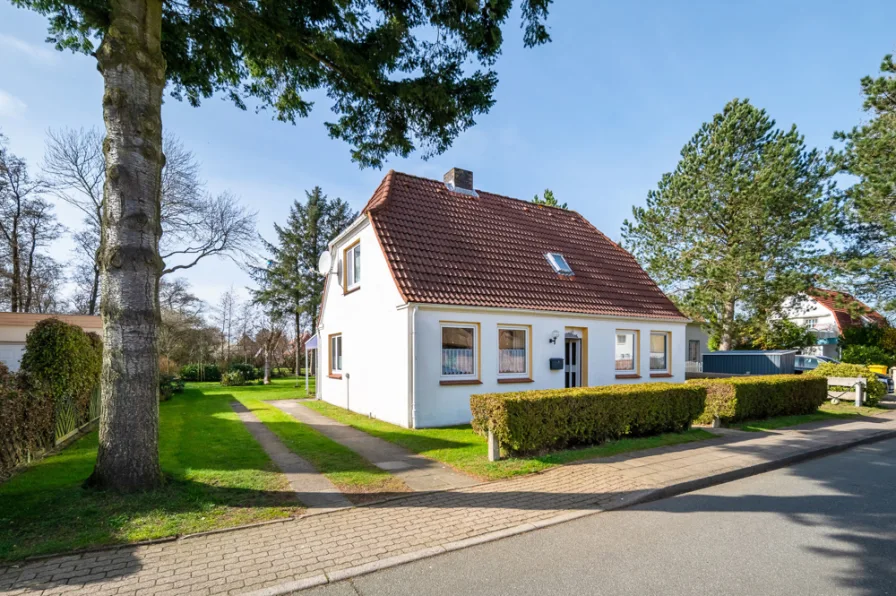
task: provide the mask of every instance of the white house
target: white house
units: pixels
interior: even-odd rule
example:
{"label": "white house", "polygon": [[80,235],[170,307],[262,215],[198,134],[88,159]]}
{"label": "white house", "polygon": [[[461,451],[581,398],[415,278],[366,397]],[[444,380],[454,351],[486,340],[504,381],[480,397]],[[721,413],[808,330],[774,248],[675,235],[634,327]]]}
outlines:
{"label": "white house", "polygon": [[709,336],[704,323],[695,320],[688,323],[686,327],[686,372],[702,372],[702,354],[712,351],[709,347]]}
{"label": "white house", "polygon": [[783,308],[785,318],[812,331],[817,339],[817,345],[804,349],[805,354],[825,356],[836,359],[840,358],[840,347],[837,341],[844,329],[872,325],[888,325],[886,318],[849,294],[833,290],[814,288],[807,293],[785,301]]}
{"label": "white house", "polygon": [[470,423],[470,394],[653,381],[683,382],[686,356],[685,328],[688,321],[645,273],[631,255],[601,233],[576,212],[534,204],[473,189],[472,172],[454,168],[440,182],[389,171],[358,219],[332,242],[320,262],[326,280],[319,321],[318,396],[329,403],[407,427],[428,427]]}

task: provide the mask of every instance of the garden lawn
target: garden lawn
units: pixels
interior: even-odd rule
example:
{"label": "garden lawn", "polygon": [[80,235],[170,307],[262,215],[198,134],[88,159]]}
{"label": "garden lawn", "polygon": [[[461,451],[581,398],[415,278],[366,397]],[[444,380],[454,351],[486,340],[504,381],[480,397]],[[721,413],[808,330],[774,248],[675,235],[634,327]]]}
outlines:
{"label": "garden lawn", "polygon": [[827,402],[820,407],[816,413],[775,417],[763,420],[746,421],[734,424],[730,427],[744,431],[757,432],[766,431],[795,426],[812,422],[850,418],[856,416],[874,416],[889,411],[888,408],[863,406],[858,408],[853,404],[842,402],[836,405]]}
{"label": "garden lawn", "polygon": [[[250,397],[265,401],[289,399],[302,399],[309,396],[305,391],[305,381],[303,376],[296,387],[296,378],[278,378],[272,379],[269,385],[254,384],[242,386],[223,386],[218,382],[194,382],[188,383],[188,387],[201,390],[207,397],[220,396],[229,396]],[[310,378],[310,394],[313,396],[315,391],[315,378]]]}
{"label": "garden lawn", "polygon": [[374,436],[401,446],[411,451],[449,465],[453,468],[479,478],[493,480],[537,472],[562,464],[580,460],[613,455],[630,451],[679,444],[712,438],[716,436],[705,430],[695,429],[682,433],[670,433],[650,437],[628,438],[579,449],[565,450],[538,456],[509,458],[496,462],[488,462],[486,438],[472,431],[469,425],[444,428],[422,429],[408,429],[363,416],[321,401],[310,401],[303,404],[322,414]]}
{"label": "garden lawn", "polygon": [[160,447],[161,465],[168,479],[166,486],[158,491],[122,496],[83,488],[83,483],[93,469],[97,447],[97,432],[90,433],[60,453],[37,463],[0,486],[0,560],[8,561],[34,555],[108,544],[130,542],[196,532],[285,517],[300,513],[302,508],[288,484],[230,407],[232,388],[221,388],[224,392],[203,392],[190,385],[185,392],[160,405]]}
{"label": "garden lawn", "polygon": [[240,402],[255,414],[262,423],[279,437],[282,442],[294,452],[307,460],[341,490],[349,500],[356,504],[377,500],[398,492],[406,492],[410,490],[400,479],[377,467],[350,449],[334,441],[272,405],[254,397],[245,397],[237,393]]}

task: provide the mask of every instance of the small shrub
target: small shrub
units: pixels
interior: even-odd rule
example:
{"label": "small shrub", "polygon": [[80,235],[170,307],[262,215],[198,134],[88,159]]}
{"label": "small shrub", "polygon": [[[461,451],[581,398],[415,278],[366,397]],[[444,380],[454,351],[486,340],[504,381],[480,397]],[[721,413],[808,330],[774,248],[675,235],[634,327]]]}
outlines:
{"label": "small shrub", "polygon": [[877,346],[863,345],[850,345],[843,349],[841,359],[843,363],[866,365],[884,365],[888,367],[893,366],[896,360],[892,354]]}
{"label": "small shrub", "polygon": [[475,430],[483,434],[490,430],[495,434],[502,447],[512,453],[527,453],[572,446],[594,444],[628,435],[637,436],[684,431],[703,410],[706,392],[702,387],[682,384],[651,383],[473,395],[471,399],[472,423]]}
{"label": "small shrub", "polygon": [[251,364],[245,363],[231,363],[229,367],[230,372],[238,371],[242,373],[245,380],[250,381],[259,378],[258,372],[259,370]]}
{"label": "small shrub", "polygon": [[180,371],[180,377],[185,381],[208,381],[215,382],[221,380],[221,373],[219,368],[214,364],[187,364],[182,367]]}
{"label": "small shrub", "polygon": [[771,375],[761,376],[735,377],[722,379],[691,379],[688,384],[707,388],[706,408],[696,421],[699,424],[710,424],[716,416],[726,423],[748,420],[762,419],[777,416],[814,413],[827,397],[827,388],[826,381],[806,375]]}
{"label": "small shrub", "polygon": [[184,388],[184,382],[183,380],[172,375],[160,374],[159,379],[159,400],[162,402],[170,400],[174,394],[183,392]]}
{"label": "small shrub", "polygon": [[[826,362],[821,364],[815,369],[803,374],[807,376],[822,377],[862,377],[866,379],[866,404],[875,407],[886,393],[886,386],[878,379],[876,374],[863,365],[859,364]],[[853,389],[849,387],[831,387],[836,391],[849,391]]]}
{"label": "small shrub", "polygon": [[237,370],[224,373],[221,378],[221,385],[226,386],[242,386],[248,384],[248,382],[242,372]]}

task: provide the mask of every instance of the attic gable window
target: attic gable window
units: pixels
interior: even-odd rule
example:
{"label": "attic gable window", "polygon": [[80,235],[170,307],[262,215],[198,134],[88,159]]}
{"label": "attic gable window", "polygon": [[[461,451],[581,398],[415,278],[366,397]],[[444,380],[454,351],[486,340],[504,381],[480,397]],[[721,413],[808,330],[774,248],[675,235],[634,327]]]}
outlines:
{"label": "attic gable window", "polygon": [[575,274],[561,253],[546,253],[545,257],[556,273],[567,276],[572,276]]}

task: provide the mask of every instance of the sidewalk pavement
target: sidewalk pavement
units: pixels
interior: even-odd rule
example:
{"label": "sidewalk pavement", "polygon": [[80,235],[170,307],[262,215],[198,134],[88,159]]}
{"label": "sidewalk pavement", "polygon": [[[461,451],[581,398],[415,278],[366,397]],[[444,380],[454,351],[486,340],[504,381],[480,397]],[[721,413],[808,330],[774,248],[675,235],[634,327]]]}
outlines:
{"label": "sidewalk pavement", "polygon": [[156,544],[132,546],[36,560],[0,570],[0,592],[8,594],[73,594],[139,596],[153,594],[282,594],[566,521],[604,510],[617,508],[755,474],[856,445],[896,436],[896,416],[889,414],[848,423],[807,425],[794,430],[765,433],[729,433],[719,439],[645,451],[558,467],[539,474],[443,492],[413,494],[376,504],[280,522],[189,537]]}

